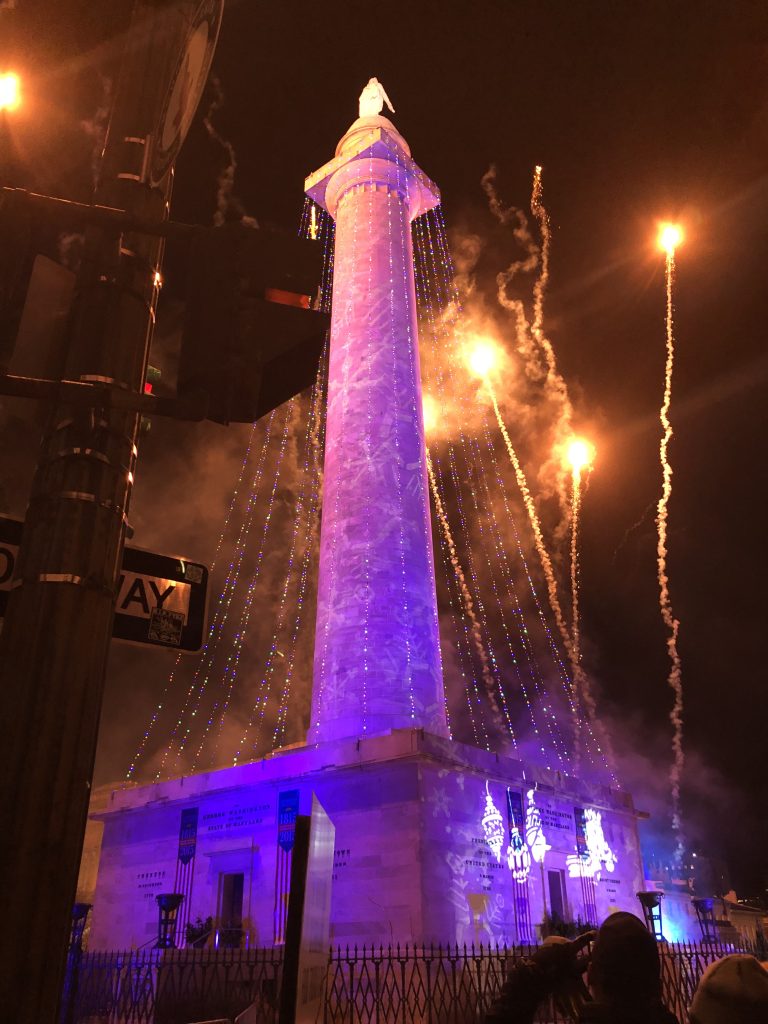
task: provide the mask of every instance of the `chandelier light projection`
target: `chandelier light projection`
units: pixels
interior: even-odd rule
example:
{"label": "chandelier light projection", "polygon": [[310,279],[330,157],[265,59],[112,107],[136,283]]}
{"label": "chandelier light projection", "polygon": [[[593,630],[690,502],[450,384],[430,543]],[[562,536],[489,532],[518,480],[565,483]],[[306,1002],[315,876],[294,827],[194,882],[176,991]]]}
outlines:
{"label": "chandelier light projection", "polygon": [[600,880],[603,870],[612,873],[616,870],[617,859],[606,841],[603,830],[601,813],[591,808],[585,808],[581,815],[577,814],[577,845],[581,848],[579,853],[567,856],[567,865],[570,877],[579,877]]}
{"label": "chandelier light projection", "polygon": [[485,839],[497,862],[501,862],[502,851],[505,835],[504,825],[502,815],[494,803],[489,790],[489,784],[486,780],[486,792],[484,813],[481,822]]}
{"label": "chandelier light projection", "polygon": [[[427,713],[435,732],[569,775],[574,773],[574,721],[578,722],[580,770],[603,782],[615,781],[598,721],[575,697],[571,634],[560,607],[558,580],[521,457],[528,439],[507,426],[502,416],[505,383],[517,356],[503,340],[473,332],[462,308],[439,197],[434,190],[406,210],[396,194],[428,189],[398,135],[381,170],[345,151],[331,163],[321,199],[333,208],[336,218],[314,198],[305,197],[299,232],[324,248],[320,306],[330,312],[334,280],[340,271],[366,294],[374,287],[408,337],[402,354],[393,337],[370,338],[362,326],[353,343],[376,360],[377,376],[358,390],[354,411],[328,390],[330,352],[325,351],[314,387],[257,423],[244,439],[245,451],[219,537],[211,576],[220,584],[204,646],[196,658],[177,660],[156,703],[126,774],[126,780],[156,779],[253,760],[305,736],[301,714],[307,698],[295,686],[311,676],[314,598],[321,564],[319,632],[315,634],[315,708],[309,738],[317,740],[317,708],[335,702],[342,732],[347,709],[330,667],[353,654],[363,673],[354,713],[364,735],[382,729],[380,686],[372,681],[391,645],[378,642],[372,628],[390,629],[375,598],[380,562],[396,585],[402,640],[389,670],[404,689],[410,722]],[[380,535],[382,560],[356,562],[351,586],[352,562],[342,552],[349,480],[341,472],[342,449],[365,467],[368,451],[380,443],[391,447],[393,463],[415,463],[426,435],[424,475],[416,490],[404,475],[382,484],[381,501],[370,487],[356,486],[360,530],[366,541]],[[530,792],[509,837],[508,863],[517,881],[526,881],[532,863],[541,863],[548,848],[535,802]],[[335,643],[326,612],[344,592],[361,616],[354,645]],[[328,187],[343,165],[349,174],[387,173],[384,189],[354,184],[346,198]],[[547,373],[554,374],[554,354],[543,330],[543,278],[535,285],[535,329],[529,344],[541,346]],[[351,349],[339,350],[333,377],[350,381],[361,364]],[[497,861],[505,851],[497,811],[482,822]],[[413,580],[413,544],[423,552],[420,591]],[[426,610],[427,631],[410,629],[416,604]],[[548,228],[538,172],[536,223]],[[326,532],[341,524],[320,555],[320,507]],[[383,499],[420,514],[388,512]],[[430,607],[426,592],[436,588],[440,612]],[[326,429],[331,425],[336,439],[326,447]],[[439,684],[442,651],[445,697]],[[418,538],[409,524],[420,522]]]}
{"label": "chandelier light projection", "polygon": [[551,849],[543,830],[541,814],[535,802],[535,791],[531,788],[527,793],[527,799],[525,829],[526,842],[529,848],[534,862],[543,865],[547,850]]}

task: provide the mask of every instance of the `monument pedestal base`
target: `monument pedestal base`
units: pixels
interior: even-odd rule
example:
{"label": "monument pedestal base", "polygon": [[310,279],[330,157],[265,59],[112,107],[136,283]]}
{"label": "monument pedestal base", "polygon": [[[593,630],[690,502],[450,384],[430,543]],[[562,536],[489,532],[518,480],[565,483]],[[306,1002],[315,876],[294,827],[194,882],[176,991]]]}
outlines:
{"label": "monument pedestal base", "polygon": [[[546,914],[574,921],[620,909],[639,911],[635,894],[642,886],[642,870],[634,810],[629,796],[416,730],[403,729],[384,735],[288,749],[253,763],[113,793],[106,810],[95,815],[105,823],[89,948],[114,949],[146,944],[156,930],[156,893],[182,890],[174,882],[185,879],[186,919],[212,917],[220,940],[237,933],[244,945],[270,946],[281,941],[287,897],[291,814],[315,792],[337,829],[331,918],[333,944],[517,942],[535,939]],[[576,828],[589,811],[594,851],[587,858]],[[604,846],[601,855],[594,842],[596,820]]]}

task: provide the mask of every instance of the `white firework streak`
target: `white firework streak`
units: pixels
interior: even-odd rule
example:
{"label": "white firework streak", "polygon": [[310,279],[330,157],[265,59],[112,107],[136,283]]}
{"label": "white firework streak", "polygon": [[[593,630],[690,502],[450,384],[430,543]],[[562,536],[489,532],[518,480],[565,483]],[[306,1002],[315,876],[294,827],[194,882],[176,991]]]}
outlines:
{"label": "white firework streak", "polygon": [[660,458],[663,480],[662,493],[657,506],[657,561],[661,616],[668,631],[667,649],[671,665],[668,677],[668,683],[673,693],[673,705],[669,715],[673,730],[673,759],[670,771],[670,781],[672,800],[672,822],[676,837],[676,858],[679,864],[683,853],[683,835],[680,802],[680,787],[685,758],[683,744],[683,704],[682,667],[677,645],[680,624],[672,611],[667,566],[667,542],[668,508],[672,490],[672,470],[668,457],[668,448],[673,432],[669,417],[674,359],[673,288],[675,266],[674,248],[666,253],[666,355],[664,395],[660,413],[662,432],[660,444]]}

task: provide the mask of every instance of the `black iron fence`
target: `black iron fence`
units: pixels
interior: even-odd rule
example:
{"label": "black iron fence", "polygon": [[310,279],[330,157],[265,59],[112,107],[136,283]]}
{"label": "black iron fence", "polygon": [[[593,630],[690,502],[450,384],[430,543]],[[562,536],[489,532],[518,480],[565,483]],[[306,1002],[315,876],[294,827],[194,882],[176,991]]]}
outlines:
{"label": "black iron fence", "polygon": [[[71,1001],[67,1024],[187,1024],[196,1021],[235,1017],[250,1006],[255,1024],[276,1024],[282,961],[281,949],[204,949],[84,953],[70,987]],[[530,954],[533,947],[369,947],[330,951],[324,998],[317,1024],[478,1024],[501,988],[506,973],[518,958]],[[735,947],[716,944],[660,944],[664,1001],[683,1024],[698,981],[708,964],[733,951]],[[570,1024],[551,1006],[543,1007],[537,1019],[543,1024]]]}
{"label": "black iron fence", "polygon": [[79,963],[76,977],[70,980],[71,1004],[64,1009],[62,1024],[183,1024],[220,1018],[233,1019],[246,1008],[255,1004],[257,1021],[272,1024],[277,1018],[277,1003],[282,967],[282,949],[235,949],[191,948],[180,950],[145,950],[84,953]]}

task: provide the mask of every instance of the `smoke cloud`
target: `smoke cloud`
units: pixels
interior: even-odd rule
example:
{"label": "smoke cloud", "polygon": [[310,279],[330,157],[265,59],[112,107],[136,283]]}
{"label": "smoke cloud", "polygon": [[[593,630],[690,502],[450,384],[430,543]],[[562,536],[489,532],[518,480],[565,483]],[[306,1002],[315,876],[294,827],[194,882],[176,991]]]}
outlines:
{"label": "smoke cloud", "polygon": [[253,217],[246,214],[241,202],[234,191],[237,168],[237,158],[233,143],[219,132],[214,123],[214,117],[225,105],[225,96],[221,82],[217,75],[211,75],[210,82],[213,96],[203,120],[204,127],[212,140],[222,147],[227,157],[227,162],[219,174],[217,182],[216,208],[213,219],[214,225],[220,226],[229,220],[235,219],[253,227],[258,227],[258,221]]}

